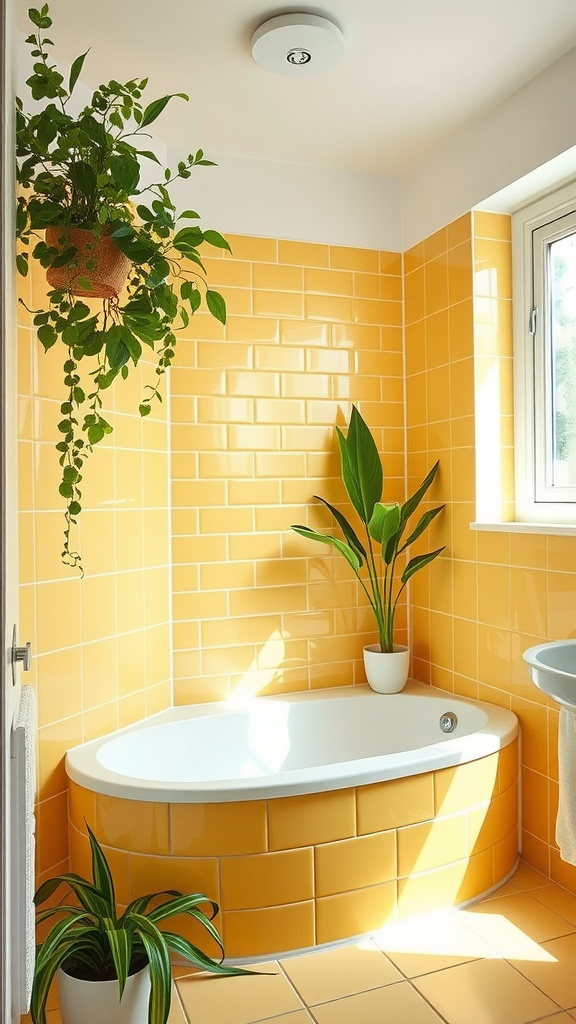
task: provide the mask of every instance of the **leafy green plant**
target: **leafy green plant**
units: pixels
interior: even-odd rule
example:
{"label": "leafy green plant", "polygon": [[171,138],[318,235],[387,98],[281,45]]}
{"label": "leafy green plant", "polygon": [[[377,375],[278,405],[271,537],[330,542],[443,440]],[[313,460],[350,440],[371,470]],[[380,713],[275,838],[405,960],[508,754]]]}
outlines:
{"label": "leafy green plant", "polygon": [[[45,939],[37,947],[31,1002],[32,1024],[46,1024],[46,1003],[51,984],[59,967],[74,977],[90,981],[118,980],[120,1001],[129,974],[149,964],[151,985],[148,1024],[166,1024],[170,1010],[171,990],[170,950],[174,951],[202,970],[221,975],[253,974],[257,972],[227,965],[208,956],[182,936],[161,929],[157,926],[171,916],[185,914],[197,921],[216,942],[224,955],[222,940],[212,921],[218,910],[218,905],[201,893],[186,895],[174,890],[145,895],[132,901],[122,914],[118,915],[112,875],[104,854],[92,831],[88,828],[92,862],[92,882],[70,873],[56,876],[43,883],[35,894],[35,904],[41,904],[54,894],[60,885],[67,885],[78,901],[78,905],[63,902],[37,913],[37,922],[41,923],[55,915],[59,918]],[[199,907],[208,904],[210,917]]]}
{"label": "leafy green plant", "polygon": [[[68,82],[48,56],[53,43],[45,34],[52,25],[48,5],[28,11],[34,30],[27,39],[33,60],[33,73],[28,79],[33,111],[28,114],[20,97],[16,102],[18,272],[25,276],[33,259],[47,271],[66,268],[66,285],[49,290],[47,308],[31,310],[41,346],[46,350],[63,343],[63,398],[57,447],[62,474],[59,492],[66,502],[63,561],[82,570],[81,557],[71,546],[70,531],[81,511],[84,462],[95,446],[113,430],[103,413],[103,394],[119,376],[126,379],[131,364],[136,366],[147,347],[156,361],[156,382],[148,385],[139,407],[141,416],[149,415],[152,401],[161,401],[160,383],[175,354],[177,331],[185,328],[202,303],[217,320],[226,323],[226,307],[222,295],[208,287],[199,249],[204,243],[229,251],[228,242],[215,230],[201,230],[195,210],[177,212],[168,187],[178,179],[188,179],[194,167],[212,165],[200,149],[179,163],[175,171],[163,167],[157,183],[141,185],[141,164],[161,164],[154,152],[142,147],[149,128],[173,98],[189,99],[184,93],[166,95],[143,105],[142,98],[148,79],[134,79],[124,84],[114,81],[99,86],[77,116],[69,111],[76,103],[75,91],[88,51],[72,61]],[[127,286],[121,302],[116,295],[103,300],[99,308],[85,300],[97,262],[89,251],[104,237],[112,239],[130,262]],[[85,265],[70,235],[71,228],[84,228],[91,233]],[[56,244],[46,242],[43,230],[57,227]],[[88,365],[87,379],[81,379],[81,370]]]}
{"label": "leafy green plant", "polygon": [[[382,503],[383,473],[380,457],[370,430],[354,405],[346,437],[336,426],[340,452],[342,478],[347,494],[363,525],[366,541],[364,545],[346,516],[325,499],[315,495],[328,508],[342,532],[344,540],[302,525],[293,525],[292,529],[302,536],[334,547],[344,556],[354,572],[366,595],[376,618],[380,647],[383,652],[392,652],[394,648],[394,621],[399,599],[410,578],[436,558],[445,547],[411,557],[398,576],[397,563],[406,550],[418,538],[445,506],[441,505],[424,512],[405,538],[409,522],[435,478],[440,462],[435,464],[420,486],[405,503]],[[382,565],[379,569],[377,555]]]}

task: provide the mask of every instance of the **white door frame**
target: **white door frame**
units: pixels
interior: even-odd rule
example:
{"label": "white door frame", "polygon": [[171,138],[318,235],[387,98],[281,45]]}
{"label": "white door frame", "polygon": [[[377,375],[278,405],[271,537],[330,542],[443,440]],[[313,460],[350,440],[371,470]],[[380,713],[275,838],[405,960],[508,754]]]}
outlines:
{"label": "white door frame", "polygon": [[0,699],[0,1003],[0,1021],[15,1024],[20,1020],[19,995],[12,983],[11,935],[10,794],[10,733],[20,689],[12,680],[12,629],[18,621],[17,548],[16,345],[16,309],[14,267],[14,94],[12,57],[15,47],[14,0],[0,0],[0,167],[2,184],[0,198],[0,398],[3,410],[0,420],[0,489],[2,496],[0,520],[0,556],[1,574],[0,597],[2,644]]}

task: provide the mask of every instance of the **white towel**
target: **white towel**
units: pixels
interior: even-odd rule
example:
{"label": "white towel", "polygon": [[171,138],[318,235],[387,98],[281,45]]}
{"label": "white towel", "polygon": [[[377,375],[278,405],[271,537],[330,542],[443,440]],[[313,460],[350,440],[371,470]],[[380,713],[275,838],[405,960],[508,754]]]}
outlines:
{"label": "white towel", "polygon": [[32,986],[35,958],[35,909],[33,900],[35,884],[35,822],[34,807],[36,783],[36,755],[37,709],[35,692],[31,686],[22,686],[19,704],[14,721],[12,739],[12,769],[13,773],[12,796],[12,897],[13,955],[19,967],[19,983],[15,986],[14,1001],[19,999],[22,1014],[28,1009]]}
{"label": "white towel", "polygon": [[559,767],[559,801],[556,828],[556,841],[560,850],[561,859],[569,863],[576,865],[576,712],[571,708],[562,704],[560,712],[558,747]]}

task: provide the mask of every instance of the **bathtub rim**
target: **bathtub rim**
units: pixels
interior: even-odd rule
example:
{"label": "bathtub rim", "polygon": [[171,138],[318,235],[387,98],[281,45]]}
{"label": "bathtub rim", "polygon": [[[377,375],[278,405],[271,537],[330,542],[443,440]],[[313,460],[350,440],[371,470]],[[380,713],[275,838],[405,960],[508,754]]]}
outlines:
{"label": "bathtub rim", "polygon": [[65,765],[67,777],[87,791],[122,799],[159,803],[217,803],[272,799],[338,790],[403,778],[479,759],[494,753],[513,742],[518,734],[518,719],[512,712],[489,703],[460,696],[411,679],[401,694],[377,695],[366,685],[341,686],[258,698],[272,701],[285,700],[295,701],[326,700],[336,696],[354,699],[370,696],[383,700],[401,699],[405,694],[443,700],[445,711],[462,704],[482,707],[488,715],[487,724],[465,737],[443,738],[438,742],[392,755],[388,754],[285,772],[271,780],[269,776],[213,782],[156,782],[132,778],[107,769],[96,760],[97,751],[105,743],[122,735],[182,718],[183,707],[195,718],[214,714],[214,708],[222,709],[222,701],[168,708],[138,722],[69,749],[66,754]]}

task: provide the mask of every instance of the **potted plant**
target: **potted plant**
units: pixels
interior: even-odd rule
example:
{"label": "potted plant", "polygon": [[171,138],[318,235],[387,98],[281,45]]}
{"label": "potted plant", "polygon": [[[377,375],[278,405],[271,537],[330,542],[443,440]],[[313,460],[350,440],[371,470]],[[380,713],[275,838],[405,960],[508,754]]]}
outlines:
{"label": "potted plant", "polygon": [[[82,570],[81,556],[72,546],[70,533],[82,509],[82,479],[87,456],[113,429],[103,413],[103,395],[118,377],[125,378],[147,350],[155,354],[156,372],[140,401],[140,415],[149,415],[152,401],[161,399],[161,379],[173,360],[178,330],[183,329],[202,303],[216,319],[225,324],[226,310],[222,295],[208,287],[199,249],[204,243],[229,250],[228,242],[216,231],[200,229],[198,212],[188,209],[178,214],[169,187],[176,180],[189,178],[193,168],[212,164],[200,149],[179,163],[175,171],[165,168],[146,144],[149,129],[173,98],[189,99],[184,93],[167,95],[144,104],[142,98],[148,79],[135,79],[123,84],[115,80],[99,86],[79,113],[78,82],[88,51],[73,60],[67,81],[48,55],[53,42],[44,35],[52,25],[48,5],[28,11],[33,30],[28,38],[34,69],[27,81],[31,96],[30,113],[18,97],[16,113],[18,271],[25,276],[33,260],[46,270],[49,289],[45,307],[31,310],[39,341],[46,351],[58,343],[62,348],[63,397],[57,445],[62,474],[59,490],[66,503],[63,562]],[[160,164],[157,181],[144,185],[142,167]]]}
{"label": "potted plant", "polygon": [[334,547],[344,556],[354,572],[367,597],[376,619],[379,642],[364,647],[364,660],[368,683],[379,692],[397,692],[405,685],[409,667],[409,649],[394,643],[394,622],[399,600],[410,578],[439,555],[444,547],[425,554],[414,555],[402,568],[402,557],[410,545],[415,542],[445,506],[441,505],[424,512],[413,527],[409,527],[409,521],[418,508],[436,476],[439,462],[434,465],[420,486],[405,503],[382,503],[383,473],[378,451],[370,430],[355,406],[353,406],[347,436],[336,426],[340,452],[342,480],[349,498],[363,526],[365,542],[360,540],[354,528],[343,514],[325,499],[315,495],[328,508],[342,532],[344,540],[299,524],[291,527],[302,536]]}
{"label": "potted plant", "polygon": [[[257,972],[225,964],[208,956],[181,935],[159,929],[158,925],[175,915],[184,914],[196,920],[217,943],[224,955],[221,937],[212,922],[219,906],[201,893],[186,895],[173,890],[143,896],[132,901],[122,914],[118,914],[112,876],[105,856],[92,831],[88,828],[92,862],[92,880],[88,881],[75,874],[58,875],[44,882],[35,894],[35,904],[42,904],[63,884],[69,887],[77,901],[77,905],[61,902],[37,913],[38,924],[54,916],[58,919],[47,936],[37,947],[30,1011],[33,1024],[46,1024],[46,1001],[54,977],[58,973],[60,1009],[63,1024],[142,1024],[147,1015],[148,1024],[166,1024],[170,1010],[171,990],[170,951],[174,951],[202,970],[221,975],[253,974]],[[201,905],[208,905],[209,916],[201,909]]]}

